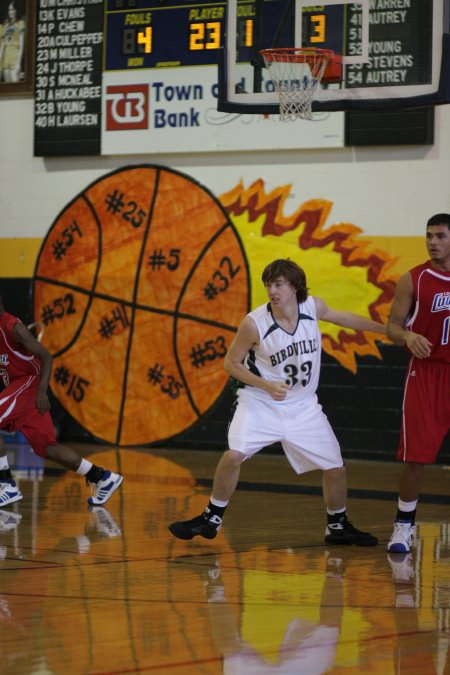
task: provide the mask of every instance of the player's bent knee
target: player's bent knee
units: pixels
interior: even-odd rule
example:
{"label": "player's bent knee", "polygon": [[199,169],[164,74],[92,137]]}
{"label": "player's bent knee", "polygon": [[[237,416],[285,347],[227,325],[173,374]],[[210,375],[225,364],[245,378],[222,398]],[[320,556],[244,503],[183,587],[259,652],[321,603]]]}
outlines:
{"label": "player's bent knee", "polygon": [[223,455],[224,461],[234,465],[239,465],[248,458],[246,455],[240,451],[229,449]]}
{"label": "player's bent knee", "polygon": [[335,467],[328,469],[324,469],[324,475],[328,477],[332,477],[336,476],[337,477],[346,473],[346,468],[344,464],[343,466],[339,467]]}

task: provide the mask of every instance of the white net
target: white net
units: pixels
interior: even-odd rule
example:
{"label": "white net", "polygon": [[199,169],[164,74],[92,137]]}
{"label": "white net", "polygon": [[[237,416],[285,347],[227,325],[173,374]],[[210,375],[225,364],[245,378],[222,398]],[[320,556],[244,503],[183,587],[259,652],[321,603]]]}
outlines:
{"label": "white net", "polygon": [[314,94],[320,83],[330,56],[330,52],[326,50],[304,49],[273,49],[261,51],[265,64],[280,99],[280,118],[283,122],[300,118],[309,120],[313,119],[312,104]]}

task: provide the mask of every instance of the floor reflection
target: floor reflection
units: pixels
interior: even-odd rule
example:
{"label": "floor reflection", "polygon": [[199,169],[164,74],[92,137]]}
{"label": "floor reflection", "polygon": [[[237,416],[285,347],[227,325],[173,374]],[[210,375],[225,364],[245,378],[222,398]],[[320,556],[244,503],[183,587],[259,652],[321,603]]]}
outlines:
{"label": "floor reflection", "polygon": [[[375,513],[380,545],[370,550],[354,547],[326,547],[323,543],[323,508],[320,496],[283,494],[284,467],[272,471],[277,460],[260,458],[259,469],[281,485],[277,493],[238,492],[218,540],[176,541],[167,531],[168,522],[201,511],[209,492],[197,478],[206,476],[205,459],[199,453],[102,448],[95,452],[95,461],[123,474],[126,480],[105,507],[87,507],[89,492],[80,477],[44,463],[25,446],[8,447],[9,462],[25,499],[0,510],[0,618],[3,674],[117,673],[130,672],[256,674],[362,673],[443,674],[450,672],[450,531],[448,503],[425,505],[412,554],[388,554],[385,547],[391,529],[392,503],[378,499],[351,500],[351,512],[370,520]],[[442,468],[442,484],[435,482],[436,494],[448,494],[448,473]],[[366,478],[367,490],[374,478],[372,464]]]}
{"label": "floor reflection", "polygon": [[[220,556],[207,563],[183,563],[190,565],[190,572],[200,576],[208,606],[212,635],[223,660],[223,673],[267,674],[272,673],[323,673],[334,665],[344,609],[343,578],[341,571],[341,559],[326,555],[327,572],[307,575],[286,571],[227,569],[223,572]],[[239,577],[237,582],[227,578],[237,573]],[[182,566],[183,558],[175,562]],[[240,566],[246,561],[239,559]],[[225,558],[225,566],[230,562]]]}

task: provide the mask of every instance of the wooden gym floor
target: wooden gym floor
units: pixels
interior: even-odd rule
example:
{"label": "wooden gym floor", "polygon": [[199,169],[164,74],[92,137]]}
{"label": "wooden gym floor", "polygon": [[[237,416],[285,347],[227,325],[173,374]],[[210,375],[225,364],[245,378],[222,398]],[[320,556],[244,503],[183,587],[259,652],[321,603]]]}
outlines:
{"label": "wooden gym floor", "polygon": [[179,541],[168,533],[167,523],[199,514],[208,499],[213,472],[220,454],[203,451],[101,448],[96,450],[73,444],[81,454],[124,475],[124,484],[105,507],[89,511],[85,502],[89,494],[82,478],[37,459],[27,447],[8,444],[8,456],[25,499],[0,510],[0,672],[4,675],[112,675],[128,673],[259,675],[274,674],[359,673],[444,675],[450,673],[450,467],[428,467],[418,518],[418,536],[411,556],[388,556],[386,545],[396,508],[398,463],[348,461],[349,515],[355,524],[376,534],[381,542],[375,548],[325,546],[323,539],[325,523],[320,471],[296,477],[283,456],[263,453],[243,465],[239,487],[227,512],[222,530],[216,540]]}

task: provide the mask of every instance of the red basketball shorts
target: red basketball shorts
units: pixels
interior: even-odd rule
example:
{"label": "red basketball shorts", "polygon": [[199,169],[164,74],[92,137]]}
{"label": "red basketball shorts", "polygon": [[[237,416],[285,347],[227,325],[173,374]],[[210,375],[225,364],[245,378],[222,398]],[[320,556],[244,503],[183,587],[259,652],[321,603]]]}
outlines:
{"label": "red basketball shorts", "polygon": [[0,394],[0,428],[11,432],[20,431],[26,438],[35,454],[46,457],[46,449],[48,445],[56,445],[57,443],[53,422],[49,413],[40,414],[36,407],[36,399],[38,384],[35,376],[27,376],[10,383]]}
{"label": "red basketball shorts", "polygon": [[407,371],[404,394],[402,424],[400,441],[397,458],[402,461],[429,464],[435,462],[444,439],[450,428],[450,363],[439,361],[422,360],[412,357]]}

